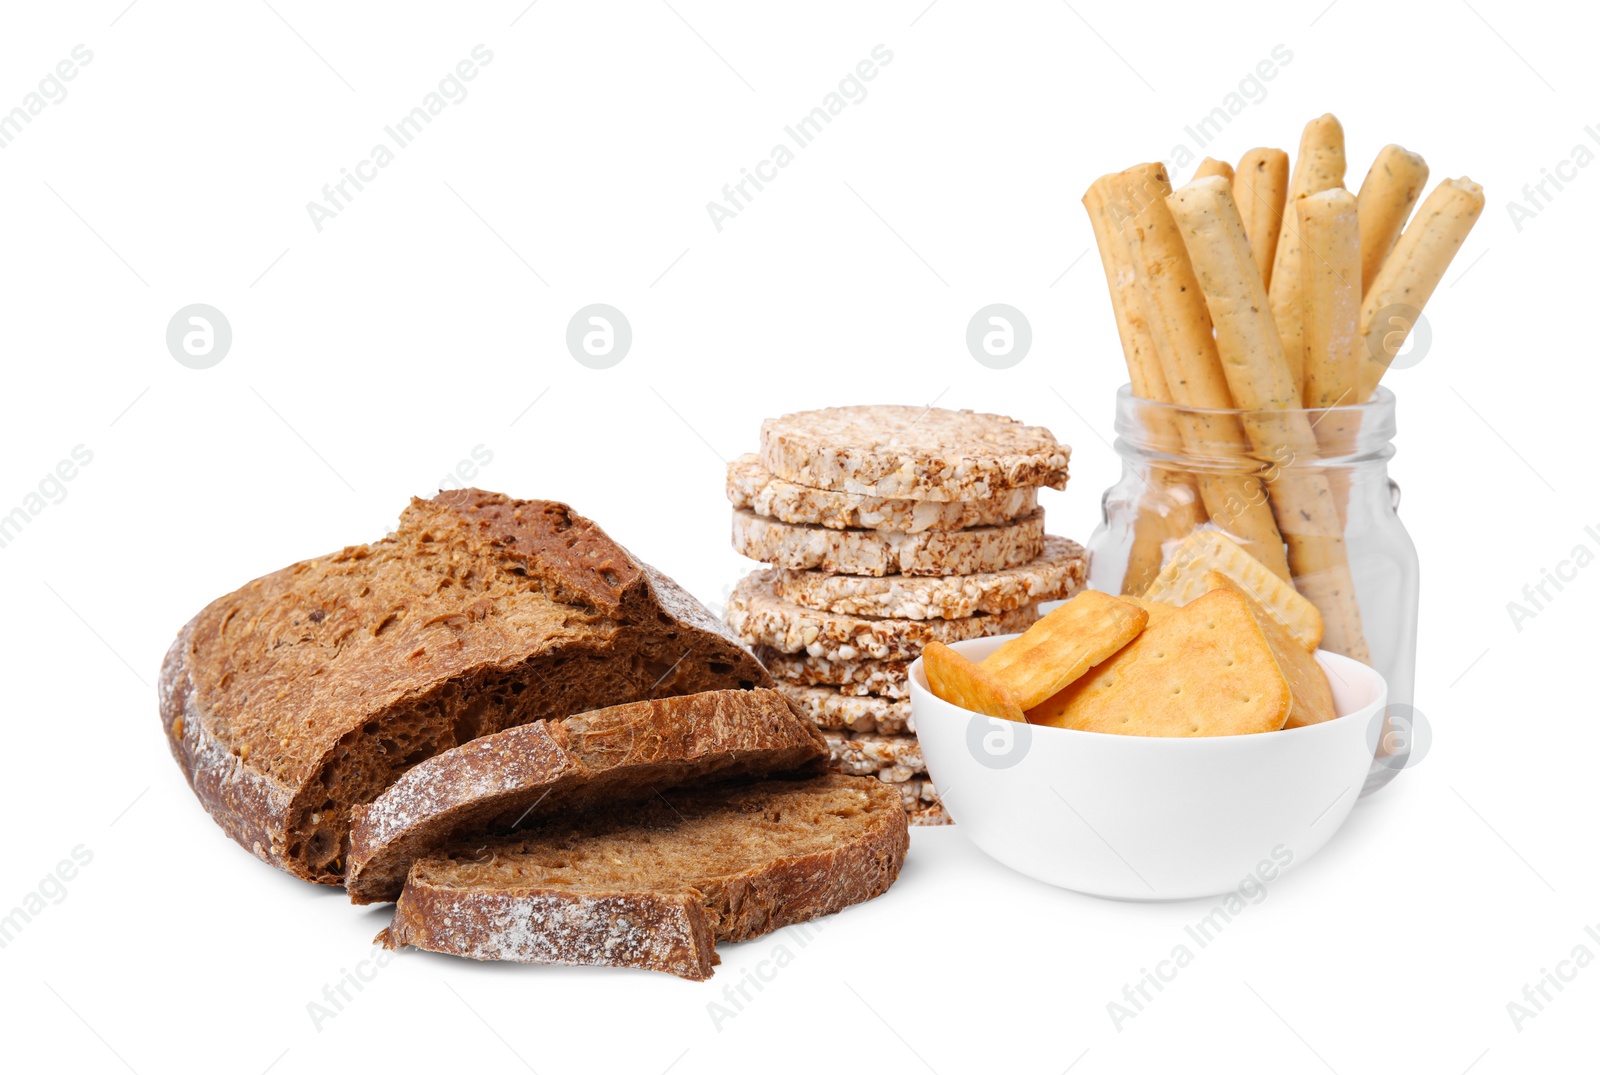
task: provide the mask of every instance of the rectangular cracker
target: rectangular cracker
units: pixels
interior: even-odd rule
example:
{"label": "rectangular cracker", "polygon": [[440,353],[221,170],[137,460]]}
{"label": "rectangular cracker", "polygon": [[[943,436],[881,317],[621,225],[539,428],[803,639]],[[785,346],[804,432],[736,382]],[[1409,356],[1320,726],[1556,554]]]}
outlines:
{"label": "rectangular cracker", "polygon": [[1308,653],[1318,648],[1323,632],[1323,617],[1312,603],[1226,536],[1214,530],[1201,530],[1192,534],[1179,545],[1144,596],[1150,600],[1184,605],[1214,588],[1206,583],[1207,572],[1217,571],[1236,582],[1251,598],[1266,608]]}
{"label": "rectangular cracker", "polygon": [[1051,697],[1133,640],[1145,627],[1149,615],[1137,605],[1098,591],[1084,591],[1051,612],[1018,637],[1003,644],[981,662],[981,666],[1012,691],[1025,711]]}
{"label": "rectangular cracker", "polygon": [[1073,684],[1028,712],[1029,722],[1070,729],[1143,736],[1189,737],[1259,733],[1281,729],[1291,713],[1291,691],[1263,631],[1241,593],[1216,589],[1150,626],[1126,647]]}
{"label": "rectangular cracker", "polygon": [[1291,703],[1290,713],[1284,728],[1300,727],[1333,719],[1337,715],[1326,674],[1311,652],[1302,648],[1295,637],[1243,587],[1221,572],[1211,571],[1206,574],[1206,584],[1213,590],[1228,590],[1237,593],[1244,598],[1251,613],[1256,619],[1290,689]]}
{"label": "rectangular cracker", "polygon": [[930,689],[937,697],[956,706],[992,717],[1025,723],[1026,718],[1014,692],[990,672],[944,644],[934,641],[924,648],[922,658]]}

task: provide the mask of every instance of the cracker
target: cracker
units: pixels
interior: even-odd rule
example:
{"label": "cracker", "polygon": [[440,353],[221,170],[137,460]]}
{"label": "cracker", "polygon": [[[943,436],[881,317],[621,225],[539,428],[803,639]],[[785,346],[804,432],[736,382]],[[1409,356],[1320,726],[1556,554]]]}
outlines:
{"label": "cracker", "polygon": [[1276,618],[1268,609],[1255,600],[1248,590],[1221,572],[1211,571],[1206,574],[1206,583],[1213,590],[1230,590],[1243,596],[1260,626],[1291,692],[1291,710],[1285,727],[1299,727],[1334,719],[1337,715],[1328,679],[1320,664]]}
{"label": "cracker", "polygon": [[1024,711],[1040,704],[1129,643],[1146,625],[1149,615],[1136,605],[1098,591],[1085,591],[1051,612],[1017,638],[1003,644],[980,663],[983,668],[1012,690]]}
{"label": "cracker", "polygon": [[1215,590],[1195,600],[1146,630],[1126,647],[1062,691],[1029,711],[1029,722],[1063,728],[1129,735],[1183,737],[1249,734],[1282,729],[1291,712],[1291,692],[1259,624],[1242,594],[1232,590]]}
{"label": "cracker", "polygon": [[922,658],[930,689],[939,698],[953,705],[989,716],[1019,722],[1027,722],[1015,692],[991,672],[942,643],[930,642],[924,649]]}
{"label": "cracker", "polygon": [[812,570],[873,577],[905,575],[945,576],[997,571],[1025,564],[1038,557],[1044,548],[1044,513],[1040,508],[1020,518],[999,525],[958,530],[929,530],[917,533],[877,530],[842,530],[786,523],[737,508],[733,511],[732,542],[737,553],[792,571]]}
{"label": "cracker", "polygon": [[958,530],[970,527],[999,525],[1029,514],[1038,506],[1036,487],[1011,488],[982,499],[941,501],[878,497],[810,488],[767,473],[756,454],[744,454],[727,465],[726,494],[732,505],[782,522],[839,529],[858,528],[919,533],[929,530]]}
{"label": "cracker", "polygon": [[1322,639],[1323,623],[1321,615],[1311,602],[1249,555],[1246,551],[1220,532],[1207,530],[1193,533],[1179,545],[1144,596],[1151,600],[1184,605],[1214,588],[1206,583],[1207,572],[1217,571],[1233,580],[1254,600],[1266,608],[1277,621],[1291,633],[1306,651],[1314,651]]}
{"label": "cracker", "polygon": [[902,575],[867,577],[812,571],[780,571],[775,586],[780,597],[811,608],[845,614],[912,619],[959,618],[981,613],[1005,612],[1041,602],[1069,599],[1083,588],[1088,561],[1082,546],[1062,537],[1044,536],[1042,554],[1025,564],[996,571],[938,577]]}
{"label": "cracker", "polygon": [[761,463],[772,475],[809,487],[881,497],[952,501],[988,498],[1008,489],[1041,486],[1063,489],[1068,478],[1069,447],[1059,444],[1049,430],[1002,416],[921,406],[844,406],[798,413],[763,421],[761,429]]}

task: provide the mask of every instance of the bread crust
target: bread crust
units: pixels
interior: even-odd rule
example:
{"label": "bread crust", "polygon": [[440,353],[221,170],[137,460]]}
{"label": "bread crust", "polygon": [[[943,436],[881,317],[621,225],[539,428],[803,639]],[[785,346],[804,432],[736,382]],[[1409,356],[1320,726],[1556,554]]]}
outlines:
{"label": "bread crust", "polygon": [[[391,949],[405,945],[472,958],[542,963],[645,967],[700,981],[709,976],[714,958],[711,941],[742,941],[836,911],[882,894],[898,876],[909,844],[906,816],[898,790],[874,780],[830,774],[797,784],[773,782],[726,790],[728,824],[738,826],[762,810],[763,799],[799,798],[850,789],[869,805],[852,814],[853,835],[847,840],[776,857],[740,871],[713,876],[682,878],[682,888],[645,892],[618,885],[613,892],[588,885],[583,892],[531,882],[514,886],[449,883],[433,860],[421,860],[413,866],[390,926],[377,939]],[[695,910],[703,916],[709,938],[698,932]]]}
{"label": "bread crust", "polygon": [[[230,836],[262,860],[310,881],[341,884],[348,816],[334,788],[345,779],[360,792],[351,801],[369,801],[410,765],[481,734],[612,704],[703,690],[771,685],[764,668],[702,605],[562,503],[517,500],[471,488],[413,502],[390,537],[276,571],[210,604],[182,629],[163,662],[157,700],[170,749],[200,801]],[[394,726],[402,719],[421,729],[408,741]]]}
{"label": "bread crust", "polygon": [[752,691],[722,690],[614,706],[560,720],[521,726],[468,742],[412,767],[371,804],[354,806],[346,887],[354,904],[397,899],[412,861],[439,847],[475,834],[510,830],[551,813],[646,798],[663,789],[699,782],[807,769],[821,771],[829,747],[814,724],[778,690],[761,688]]}

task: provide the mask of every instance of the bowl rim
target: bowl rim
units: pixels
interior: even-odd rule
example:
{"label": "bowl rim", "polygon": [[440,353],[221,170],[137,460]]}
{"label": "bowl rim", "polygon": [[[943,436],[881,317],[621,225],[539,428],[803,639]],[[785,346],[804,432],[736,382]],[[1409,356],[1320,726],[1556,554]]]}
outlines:
{"label": "bowl rim", "polygon": [[[1326,672],[1329,660],[1354,670],[1376,688],[1374,697],[1366,704],[1330,720],[1294,728],[1284,728],[1269,732],[1236,733],[1210,736],[1140,736],[1028,723],[1034,734],[1045,733],[1082,737],[1099,742],[1186,744],[1225,743],[1242,740],[1259,740],[1264,736],[1291,741],[1288,737],[1330,734],[1333,727],[1345,725],[1354,718],[1363,717],[1370,723],[1373,715],[1387,708],[1388,683],[1378,670],[1349,657],[1318,648],[1314,654]],[[934,703],[968,717],[985,715],[939,698],[925,682],[923,659],[920,654],[908,669],[912,705]],[[960,653],[963,646],[983,642],[1002,642],[1019,636],[1021,632],[958,641],[950,647]],[[1203,746],[1186,746],[1134,748],[1129,749],[1209,749]],[[919,736],[922,725],[920,715],[918,721]]]}

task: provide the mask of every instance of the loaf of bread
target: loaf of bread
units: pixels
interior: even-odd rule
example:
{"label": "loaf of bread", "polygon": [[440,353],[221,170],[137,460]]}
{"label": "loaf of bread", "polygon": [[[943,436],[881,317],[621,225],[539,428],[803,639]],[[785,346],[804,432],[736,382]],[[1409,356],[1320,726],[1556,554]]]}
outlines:
{"label": "loaf of bread", "polygon": [[267,862],[311,881],[338,885],[344,877],[351,807],[373,801],[409,768],[452,747],[515,726],[621,703],[719,689],[769,686],[770,678],[753,656],[687,593],[613,542],[600,528],[559,502],[516,500],[470,488],[412,502],[389,537],[275,571],[208,605],[184,627],[165,658],[159,684],[160,709],[170,748],[203,805],[233,839]]}

